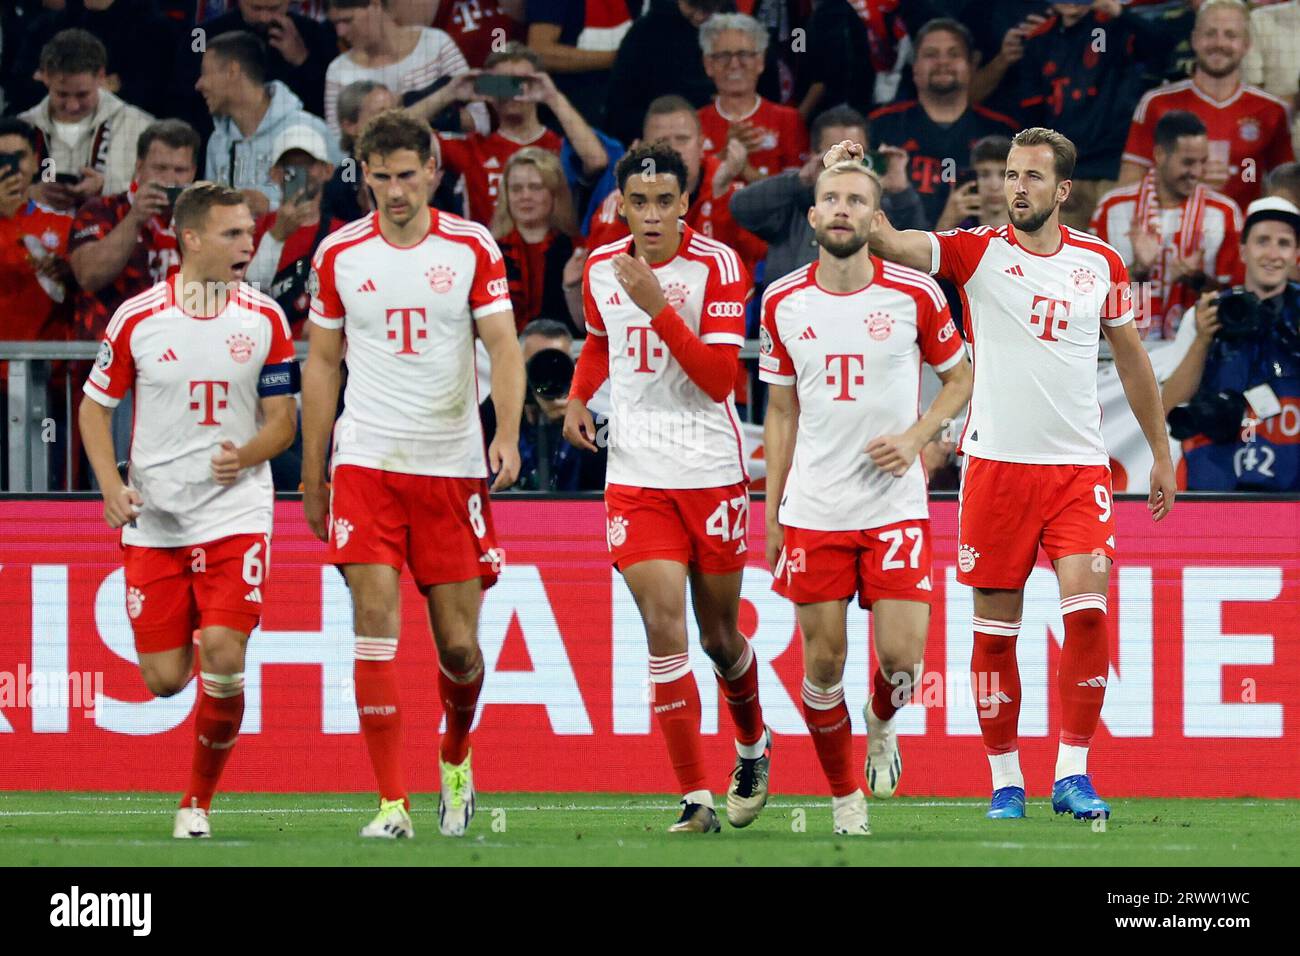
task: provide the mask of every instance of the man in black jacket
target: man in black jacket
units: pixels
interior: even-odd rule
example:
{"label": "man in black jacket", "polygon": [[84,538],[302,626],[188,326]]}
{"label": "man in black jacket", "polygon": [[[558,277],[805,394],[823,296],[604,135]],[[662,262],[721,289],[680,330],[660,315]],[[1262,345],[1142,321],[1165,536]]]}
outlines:
{"label": "man in black jacket", "polygon": [[682,96],[697,110],[707,104],[714,94],[714,85],[705,72],[699,40],[699,27],[714,13],[728,11],[734,7],[733,0],[651,0],[651,9],[633,24],[621,43],[609,78],[603,131],[624,143],[630,143],[640,135],[642,122],[649,104],[660,96],[674,94]]}
{"label": "man in black jacket", "polygon": [[[317,116],[324,116],[325,74],[330,62],[339,54],[338,40],[333,24],[289,11],[290,0],[238,0],[233,9],[200,25],[208,41],[217,36],[236,31],[248,31],[261,38],[266,47],[267,81],[281,80],[301,101],[305,110]],[[182,88],[191,93],[201,67],[202,52],[186,53],[185,65],[187,72]],[[186,110],[206,119],[206,111],[201,100],[195,98]],[[194,44],[186,44],[184,49],[189,52]]]}

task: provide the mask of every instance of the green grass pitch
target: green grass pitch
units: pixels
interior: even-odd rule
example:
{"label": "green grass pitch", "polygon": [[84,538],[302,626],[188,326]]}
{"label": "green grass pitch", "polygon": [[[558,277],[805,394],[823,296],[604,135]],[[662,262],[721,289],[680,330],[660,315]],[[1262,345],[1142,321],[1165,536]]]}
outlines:
{"label": "green grass pitch", "polygon": [[442,838],[437,831],[436,794],[413,797],[414,841],[363,841],[354,834],[373,814],[373,797],[360,794],[219,794],[213,813],[214,839],[181,842],[170,838],[175,796],[158,794],[0,793],[0,865],[107,865],[643,865],[1035,865],[1106,866],[1295,865],[1300,862],[1300,800],[1230,800],[1120,799],[1112,801],[1114,816],[1101,831],[1088,822],[1054,816],[1046,799],[1032,799],[1024,821],[988,821],[983,800],[916,798],[871,802],[873,836],[855,839],[832,836],[828,798],[775,796],[757,822],[742,832],[727,827],[715,835],[668,835],[663,829],[676,818],[671,798],[641,795],[482,793],[469,835],[461,840]]}

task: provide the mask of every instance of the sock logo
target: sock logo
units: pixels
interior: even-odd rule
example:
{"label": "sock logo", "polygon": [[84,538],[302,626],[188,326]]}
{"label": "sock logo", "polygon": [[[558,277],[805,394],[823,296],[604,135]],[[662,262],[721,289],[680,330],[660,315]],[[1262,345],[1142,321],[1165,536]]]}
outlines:
{"label": "sock logo", "polygon": [[142,612],[145,597],[139,588],[131,587],[127,589],[126,600],[126,606],[129,617],[133,620],[139,617]]}
{"label": "sock logo", "polygon": [[1077,686],[1084,687],[1105,688],[1107,685],[1107,680],[1105,676],[1096,676],[1083,681],[1077,682]]}
{"label": "sock logo", "polygon": [[354,528],[351,522],[343,518],[336,518],[334,522],[334,535],[336,546],[340,548],[345,547]]}
{"label": "sock logo", "polygon": [[979,552],[969,545],[964,544],[960,546],[958,554],[958,562],[959,568],[962,572],[967,573],[971,572],[974,568],[977,560],[980,556]]}

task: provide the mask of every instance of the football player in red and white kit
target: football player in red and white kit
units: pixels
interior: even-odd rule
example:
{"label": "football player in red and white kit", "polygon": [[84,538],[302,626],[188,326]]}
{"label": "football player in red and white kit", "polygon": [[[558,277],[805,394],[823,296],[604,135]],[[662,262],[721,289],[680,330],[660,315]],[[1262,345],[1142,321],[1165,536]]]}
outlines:
{"label": "football player in red and white kit", "polygon": [[[503,556],[494,536],[486,477],[496,474],[493,490],[513,485],[519,469],[517,424],[522,416],[524,377],[502,255],[486,227],[430,208],[427,199],[440,174],[429,127],[395,110],[374,117],[359,137],[358,153],[378,210],[323,240],[313,259],[310,349],[303,375],[303,482],[306,519],[346,579],[354,602],[355,684],[360,723],[380,790],[380,811],[360,835],[381,838],[413,837],[402,759],[396,659],[400,624],[399,572],[406,564],[426,600],[439,657],[438,687],[447,726],[440,743],[440,831],[447,836],[463,836],[475,809],[469,735],[483,681],[483,660],[476,635],[481,597],[501,573]],[[492,361],[492,391],[499,426],[485,460],[474,363],[474,337],[483,339]],[[345,336],[348,373],[344,412],[335,423]],[[326,487],[326,450],[333,427],[330,488]]]}
{"label": "football player in red and white kit", "polygon": [[[882,194],[880,182],[862,162],[846,160],[820,173],[808,217],[820,247],[818,260],[771,283],[762,302],[760,378],[770,385],[763,440],[767,465],[767,557],[775,576],[774,588],[797,604],[804,658],[803,709],[817,754],[831,788],[834,832],[849,835],[870,834],[867,803],[851,769],[853,741],[842,681],[847,648],[846,603],[856,594],[861,606],[871,610],[878,665],[864,715],[870,737],[865,776],[876,797],[893,795],[902,771],[893,716],[910,698],[922,667],[933,592],[926,475],[918,452],[963,408],[970,396],[971,368],[941,289],[928,275],[871,256],[866,244]],[[922,360],[934,368],[944,384],[923,416],[918,406]]]}
{"label": "football player in red and white kit", "polygon": [[641,612],[646,630],[654,710],[683,794],[683,811],[671,832],[715,832],[720,829],[701,753],[699,689],[690,668],[685,620],[685,597],[688,578],[702,645],[711,659],[736,730],[737,760],[728,785],[727,816],[734,827],[748,826],[767,802],[771,736],[763,722],[754,654],[738,627],[741,578],[747,555],[748,491],[740,428],[731,394],[744,335],[744,307],[751,290],[748,276],[735,250],[685,225],[687,169],[680,155],[663,141],[631,150],[616,166],[621,208],[632,234],[593,249],[585,266],[583,296],[588,335],[576,369],[563,428],[571,444],[594,451],[595,425],[586,404],[608,376],[612,393],[606,497],[608,546]]}
{"label": "football player in red and white kit", "polygon": [[[965,455],[959,514],[958,581],[974,587],[972,682],[994,787],[990,818],[1015,818],[1024,816],[1024,782],[1018,759],[1017,725],[1021,693],[1015,653],[1026,581],[1042,545],[1058,576],[1065,634],[1059,669],[1061,726],[1053,794],[1053,810],[1080,818],[1109,815],[1109,806],[1097,796],[1087,772],[1087,752],[1100,716],[1109,671],[1107,597],[1116,531],[1108,457],[1101,435],[1096,383],[1099,340],[1105,334],[1127,396],[1154,456],[1148,504],[1153,520],[1163,520],[1174,504],[1175,484],[1158,387],[1135,325],[1128,276],[1119,253],[1101,240],[1060,224],[1060,207],[1069,195],[1077,150],[1068,138],[1053,130],[1029,128],[1016,135],[1006,166],[1005,191],[1011,222],[1004,226],[933,233],[895,230],[878,214],[870,242],[884,257],[947,279],[959,286],[968,312],[974,374],[973,395],[959,450]],[[861,150],[846,142],[827,153],[828,163]]]}
{"label": "football player in red and white kit", "polygon": [[[154,695],[168,697],[186,688],[193,674],[193,633],[197,627],[200,678],[191,779],[175,817],[173,837],[210,837],[209,813],[217,782],[236,742],[244,709],[244,663],[247,640],[260,618],[269,570],[274,497],[269,461],[291,445],[296,428],[298,372],[289,324],[277,303],[241,281],[253,254],[254,221],[240,192],[207,181],[190,186],[176,201],[174,219],[181,258],[179,274],[124,302],[113,316],[86,384],[79,412],[80,435],[102,491],[107,524],[122,531],[127,611],[145,684]],[[134,392],[134,424],[126,482],[119,476],[110,426],[113,410],[129,390]]]}

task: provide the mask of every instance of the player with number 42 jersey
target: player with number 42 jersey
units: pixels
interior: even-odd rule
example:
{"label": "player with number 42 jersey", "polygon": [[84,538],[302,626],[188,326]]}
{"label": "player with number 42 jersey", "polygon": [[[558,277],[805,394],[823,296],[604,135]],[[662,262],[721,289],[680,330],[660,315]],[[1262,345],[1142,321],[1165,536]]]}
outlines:
{"label": "player with number 42 jersey", "polygon": [[[357,149],[379,209],[326,237],[315,254],[310,281],[310,352],[303,376],[304,420],[303,486],[307,520],[348,583],[354,607],[356,697],[361,727],[380,788],[380,810],[360,836],[399,839],[414,835],[402,762],[396,657],[400,626],[400,572],[407,565],[426,600],[439,656],[438,686],[447,723],[439,745],[441,834],[462,837],[475,811],[469,735],[485,673],[476,628],[482,592],[496,582],[504,561],[493,530],[488,495],[489,466],[496,474],[494,488],[510,487],[519,473],[518,426],[522,413],[523,371],[501,251],[486,228],[427,205],[439,169],[428,126],[393,110],[369,123]],[[485,461],[474,363],[474,337],[483,339],[492,363],[492,397],[500,424]],[[343,414],[334,423],[345,339],[348,374]],[[326,447],[332,430],[331,486],[326,490]]]}
{"label": "player with number 42 jersey", "polygon": [[[249,636],[259,622],[268,580],[274,496],[269,460],[291,445],[296,428],[297,363],[287,318],[275,302],[241,281],[253,253],[253,220],[241,193],[212,183],[197,183],[179,196],[174,214],[182,261],[178,274],[123,303],[112,318],[85,387],[79,416],[84,445],[103,494],[107,524],[121,529],[127,616],[133,631],[142,676],[151,693],[166,697],[184,690],[194,673],[194,631],[198,631],[201,688],[195,719],[195,744],[190,784],[175,815],[174,838],[210,837],[209,812],[219,777],[237,739],[244,707],[244,655]],[[127,482],[119,476],[111,431],[112,411],[130,391],[134,396],[134,420]]]}
{"label": "player with number 42 jersey", "polygon": [[588,335],[576,368],[563,433],[573,445],[595,451],[596,426],[585,404],[608,377],[612,400],[606,494],[607,540],[614,562],[634,596],[646,626],[653,705],[681,789],[683,810],[672,832],[715,832],[720,828],[701,753],[699,691],[690,664],[685,623],[685,597],[688,577],[703,648],[711,659],[736,728],[737,760],[728,786],[727,817],[734,827],[748,826],[767,803],[770,735],[763,722],[753,650],[737,627],[742,571],[747,561],[748,493],[740,429],[731,395],[744,334],[744,311],[751,287],[736,251],[689,228],[683,221],[688,203],[685,163],[675,150],[661,142],[632,150],[616,167],[622,211],[632,235],[595,248],[586,262],[583,291]]}
{"label": "player with number 42 jersey", "polygon": [[[965,456],[959,511],[958,581],[974,587],[972,683],[994,788],[989,817],[1018,818],[1025,814],[1025,789],[1017,752],[1021,687],[1015,652],[1026,581],[1042,548],[1053,563],[1058,578],[1065,635],[1058,677],[1061,722],[1053,797],[1053,810],[1080,818],[1109,816],[1110,807],[1097,795],[1087,771],[1087,755],[1099,719],[1110,671],[1107,601],[1116,530],[1107,453],[1101,438],[1097,383],[1098,340],[1105,334],[1131,407],[1154,455],[1148,504],[1154,521],[1162,520],[1174,503],[1175,484],[1159,390],[1135,325],[1127,271],[1119,254],[1103,241],[1060,224],[1060,206],[1069,198],[1077,150],[1068,138],[1053,130],[1033,128],[1017,133],[1007,160],[1004,187],[1011,222],[1005,226],[943,232],[896,231],[880,216],[870,242],[885,257],[947,279],[958,285],[968,308],[974,375],[973,398],[959,449]],[[850,143],[832,149],[826,159],[853,152]]]}
{"label": "player with number 42 jersey", "polygon": [[[804,641],[803,705],[805,720],[831,790],[834,833],[846,835],[869,834],[867,802],[853,774],[851,725],[843,689],[843,663],[847,654],[847,602],[854,597],[871,612],[878,665],[864,715],[869,737],[865,774],[869,789],[876,797],[892,797],[903,773],[894,716],[910,699],[923,662],[933,591],[926,477],[920,452],[963,407],[970,395],[971,366],[941,290],[928,275],[872,257],[866,245],[881,196],[880,181],[862,163],[849,161],[824,170],[817,180],[809,216],[819,247],[818,260],[771,283],[763,299],[759,369],[770,390],[763,437],[767,464],[767,557],[775,575],[774,589],[795,603]],[[944,383],[924,415],[918,407],[922,361],[933,367]]]}

